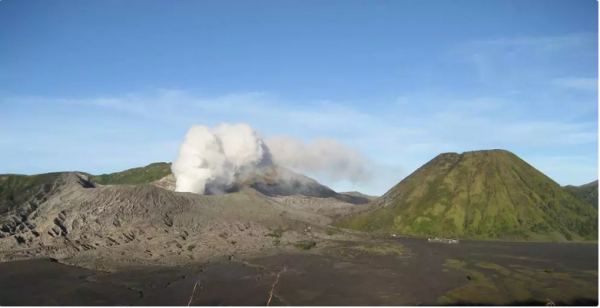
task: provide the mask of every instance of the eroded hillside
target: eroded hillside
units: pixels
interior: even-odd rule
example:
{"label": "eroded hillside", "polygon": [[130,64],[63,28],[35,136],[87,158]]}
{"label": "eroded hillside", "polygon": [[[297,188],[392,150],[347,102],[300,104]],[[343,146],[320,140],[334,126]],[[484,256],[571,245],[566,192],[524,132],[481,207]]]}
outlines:
{"label": "eroded hillside", "polygon": [[[105,259],[121,262],[143,262],[175,263],[224,255],[250,253],[312,238],[327,237],[324,231],[332,220],[328,217],[293,208],[249,188],[245,187],[234,193],[215,196],[173,192],[153,185],[114,185],[96,186],[88,174],[73,172],[55,174],[26,189],[29,194],[23,194],[21,188],[12,192],[22,192],[16,201],[10,194],[3,201],[6,205],[9,200],[11,205],[0,218],[0,260],[48,256],[71,260],[76,263]],[[312,226],[311,231],[307,232],[307,226]]]}

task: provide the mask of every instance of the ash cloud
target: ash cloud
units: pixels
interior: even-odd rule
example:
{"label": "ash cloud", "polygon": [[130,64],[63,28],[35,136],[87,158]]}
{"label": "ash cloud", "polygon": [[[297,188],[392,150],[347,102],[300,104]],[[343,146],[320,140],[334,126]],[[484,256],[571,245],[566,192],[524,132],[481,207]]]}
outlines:
{"label": "ash cloud", "polygon": [[205,193],[207,185],[214,191],[211,193],[218,193],[219,187],[227,187],[233,183],[237,173],[247,174],[252,170],[271,163],[269,154],[265,144],[256,134],[250,126],[245,124],[223,124],[213,129],[200,125],[193,125],[186,134],[184,143],[180,146],[179,157],[172,163],[172,171],[176,179],[176,191],[184,192]]}
{"label": "ash cloud", "polygon": [[[273,137],[264,140],[248,124],[241,123],[237,124],[222,124],[213,128],[200,125],[193,125],[188,131],[179,151],[179,155],[172,164],[172,171],[176,179],[176,191],[204,194],[223,194],[230,188],[237,178],[242,180],[257,174],[263,174],[272,166],[284,166],[301,173],[307,172],[321,175],[334,181],[341,180],[348,180],[354,182],[364,182],[370,179],[369,173],[366,167],[366,161],[358,150],[350,148],[338,141],[325,139],[319,140],[309,143],[303,143],[300,139],[284,136]],[[289,177],[281,173],[280,180],[287,181]]]}
{"label": "ash cloud", "polygon": [[336,140],[328,139],[319,139],[309,143],[304,143],[299,139],[286,136],[278,136],[265,139],[265,141],[276,164],[282,165],[302,173],[313,173],[322,175],[334,181],[343,180],[348,180],[354,182],[368,182],[371,176],[368,167],[368,163],[359,150],[351,148]]}

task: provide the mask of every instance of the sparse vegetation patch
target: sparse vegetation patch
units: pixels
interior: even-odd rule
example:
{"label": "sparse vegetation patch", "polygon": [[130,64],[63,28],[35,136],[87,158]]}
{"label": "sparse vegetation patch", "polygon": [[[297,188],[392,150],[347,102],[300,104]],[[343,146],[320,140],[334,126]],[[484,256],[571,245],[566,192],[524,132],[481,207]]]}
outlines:
{"label": "sparse vegetation patch", "polygon": [[302,250],[309,250],[315,247],[317,243],[316,242],[311,240],[306,240],[308,241],[302,241],[295,243],[294,242],[294,246]]}
{"label": "sparse vegetation patch", "polygon": [[284,230],[280,228],[276,228],[278,229],[274,229],[270,234],[269,232],[266,236],[270,237],[281,238],[285,230]]}

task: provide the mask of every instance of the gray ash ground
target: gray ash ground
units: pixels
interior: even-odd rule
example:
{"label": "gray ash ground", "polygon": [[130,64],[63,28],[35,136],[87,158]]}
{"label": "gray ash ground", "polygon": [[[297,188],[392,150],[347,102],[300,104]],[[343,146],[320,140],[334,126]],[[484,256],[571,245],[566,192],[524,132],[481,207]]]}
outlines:
{"label": "gray ash ground", "polygon": [[424,239],[396,239],[374,239],[368,242],[336,242],[329,245],[295,253],[276,254],[247,260],[222,260],[209,263],[176,267],[134,267],[108,273],[79,268],[45,260],[15,261],[0,263],[0,305],[187,305],[195,283],[198,283],[191,305],[265,305],[277,273],[284,269],[274,293],[271,305],[397,305],[516,304],[542,305],[552,300],[555,304],[584,305],[598,305],[598,244],[515,243],[499,242],[464,241],[456,245],[429,243]]}

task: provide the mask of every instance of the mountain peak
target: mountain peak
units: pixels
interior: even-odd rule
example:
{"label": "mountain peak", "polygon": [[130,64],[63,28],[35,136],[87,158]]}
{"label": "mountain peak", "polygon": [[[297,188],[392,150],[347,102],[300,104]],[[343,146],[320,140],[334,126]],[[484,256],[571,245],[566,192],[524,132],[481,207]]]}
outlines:
{"label": "mountain peak", "polygon": [[598,209],[598,180],[597,180],[590,183],[579,186],[568,185],[564,187],[568,191],[574,196],[580,198],[597,209]]}
{"label": "mountain peak", "polygon": [[407,177],[372,204],[368,211],[341,222],[340,225],[361,230],[395,233],[423,236],[456,236],[480,238],[527,239],[536,240],[571,240],[597,237],[597,211],[569,193],[554,181],[509,151],[496,149],[459,153],[443,153],[434,158]]}

